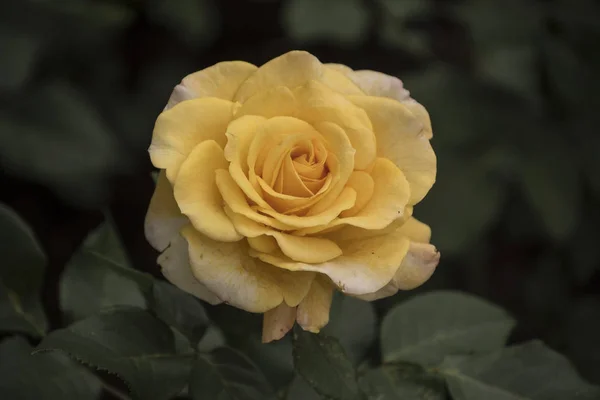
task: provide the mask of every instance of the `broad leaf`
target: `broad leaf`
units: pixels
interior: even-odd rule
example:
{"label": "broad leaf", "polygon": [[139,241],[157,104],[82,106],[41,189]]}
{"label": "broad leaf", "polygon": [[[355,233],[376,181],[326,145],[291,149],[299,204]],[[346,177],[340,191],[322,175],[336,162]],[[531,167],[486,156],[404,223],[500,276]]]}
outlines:
{"label": "broad leaf", "polygon": [[342,347],[336,339],[322,334],[314,334],[295,326],[293,335],[294,339],[294,364],[297,372],[321,395],[327,398],[338,400],[355,400],[360,398],[355,369],[351,362],[347,357]]}
{"label": "broad leaf", "polygon": [[385,362],[395,362],[399,361],[412,362],[423,365],[437,365],[446,355],[479,353],[491,351],[503,347],[510,332],[514,325],[514,320],[503,310],[479,298],[463,293],[447,291],[429,293],[414,297],[392,309],[383,320],[381,334],[382,353]]}
{"label": "broad leaf", "polygon": [[374,308],[372,303],[346,296],[336,294],[332,305],[330,321],[323,331],[326,335],[338,338],[340,344],[345,350],[348,356],[354,364],[358,364],[364,357],[370,349],[376,337],[376,325],[377,323]]}
{"label": "broad leaf", "polygon": [[70,359],[66,355],[58,353],[51,353],[35,356],[31,355],[32,348],[25,339],[16,336],[0,342],[0,392],[4,398],[15,400],[40,399],[49,400],[78,399],[76,400],[97,399],[101,390],[101,382],[90,372]]}
{"label": "broad leaf", "polygon": [[61,308],[70,320],[75,320],[87,317],[96,313],[105,308],[120,305],[125,305],[146,308],[146,302],[140,282],[147,286],[151,285],[151,277],[130,268],[124,250],[110,222],[106,222],[88,236],[82,245],[67,264],[63,273],[60,284],[60,296]]}
{"label": "broad leaf", "polygon": [[600,388],[591,385],[580,378],[568,360],[563,356],[548,348],[539,341],[533,341],[525,344],[511,347],[488,354],[477,356],[456,356],[447,358],[441,366],[441,370],[447,380],[450,392],[455,400],[518,400],[592,400],[600,398]]}
{"label": "broad leaf", "polygon": [[226,305],[218,305],[206,309],[212,320],[218,325],[228,344],[248,356],[261,370],[273,386],[277,389],[287,386],[293,377],[294,371],[292,352],[291,334],[282,339],[266,344],[262,343],[261,331],[262,323],[262,315],[249,313]]}
{"label": "broad leaf", "polygon": [[293,380],[288,389],[286,395],[285,400],[320,400],[321,398],[307,382],[300,376],[296,375]]}
{"label": "broad leaf", "polygon": [[194,400],[214,399],[227,400],[265,400],[274,396],[272,389],[258,368],[246,357],[240,353],[230,348],[219,348],[208,354],[199,355],[193,366],[190,378],[190,394]]}
{"label": "broad leaf", "polygon": [[46,261],[46,257],[32,231],[20,217],[13,211],[0,203],[0,253],[2,257],[0,264],[0,332],[21,332],[33,336],[42,336],[46,329],[46,321],[40,301],[40,293]]}
{"label": "broad leaf", "polygon": [[171,326],[177,329],[189,339],[192,345],[197,345],[200,340],[203,336],[210,322],[201,303],[195,298],[189,294],[168,283],[160,281],[155,281],[152,287],[152,294],[150,300],[150,306],[156,316]]}
{"label": "broad leaf", "polygon": [[189,354],[177,354],[173,334],[169,327],[142,309],[131,308],[119,308],[96,315],[80,321],[66,328],[54,331],[42,340],[36,351],[61,350],[83,363],[116,374],[128,384],[133,396],[138,399],[169,399],[181,391],[189,375],[190,362],[193,357]]}
{"label": "broad leaf", "polygon": [[436,376],[427,373],[421,368],[413,365],[405,364],[394,364],[390,365],[385,365],[376,369],[369,370],[363,375],[359,381],[361,389],[366,393],[369,400],[443,400],[447,398],[445,384],[443,380]]}

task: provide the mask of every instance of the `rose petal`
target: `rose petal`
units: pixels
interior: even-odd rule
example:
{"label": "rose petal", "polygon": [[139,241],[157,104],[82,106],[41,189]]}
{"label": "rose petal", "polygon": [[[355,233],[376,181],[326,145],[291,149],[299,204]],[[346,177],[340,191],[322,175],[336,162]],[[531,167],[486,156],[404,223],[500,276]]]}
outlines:
{"label": "rose petal", "polygon": [[176,86],[168,102],[166,109],[170,109],[181,101],[204,97],[213,97],[231,101],[235,93],[239,87],[251,74],[257,70],[257,66],[241,61],[232,61],[228,62],[222,62],[197,72],[191,74],[185,77],[180,84]]}
{"label": "rose petal", "polygon": [[161,113],[156,122],[153,134],[152,142],[149,148],[150,157],[153,164],[158,168],[165,169],[169,181],[174,182],[181,165],[188,155],[196,145],[206,140],[215,140],[221,147],[225,146],[226,139],[225,132],[232,115],[232,102],[214,98],[202,98],[183,102],[167,111]]}
{"label": "rose petal", "polygon": [[244,116],[231,122],[227,128],[227,144],[224,151],[226,159],[230,161],[229,172],[234,180],[248,198],[256,204],[266,208],[270,207],[268,203],[262,198],[262,192],[258,186],[253,185],[248,178],[249,170],[247,160],[251,150],[251,146],[262,126],[266,123],[266,119],[262,117],[252,116]]}
{"label": "rose petal", "polygon": [[328,224],[323,226],[316,226],[296,231],[297,236],[317,233],[330,228],[341,225],[351,225],[366,229],[373,230],[383,229],[395,220],[402,217],[410,196],[409,184],[399,168],[390,161],[383,158],[377,158],[371,174],[374,188],[370,200],[354,216],[335,219]]}
{"label": "rose petal", "polygon": [[410,98],[410,93],[405,89],[401,80],[396,77],[384,74],[380,72],[368,70],[358,70],[347,76],[368,95],[372,96],[387,97],[403,102]]}
{"label": "rose petal", "polygon": [[279,86],[284,86],[290,88],[294,88],[302,85],[311,80],[319,80],[339,93],[348,94],[362,94],[362,91],[346,77],[342,74],[324,67],[316,57],[307,52],[301,51],[292,51],[271,60],[263,65],[242,84],[234,97],[235,101],[242,102],[242,103],[257,93]]}
{"label": "rose petal", "polygon": [[366,169],[372,163],[376,156],[376,142],[369,119],[365,112],[341,95],[321,83],[314,81],[310,81],[306,85],[293,90],[298,103],[297,117],[314,125],[323,122],[334,123],[343,129],[355,151],[354,168],[360,170]]}
{"label": "rose petal", "polygon": [[235,213],[240,214],[257,222],[283,231],[295,229],[293,227],[285,224],[275,219],[257,212],[257,211],[249,206],[242,190],[237,185],[227,170],[216,170],[216,180],[217,186],[227,206]]}
{"label": "rose petal", "polygon": [[363,300],[372,301],[391,296],[395,294],[400,290],[411,290],[425,283],[433,274],[440,260],[440,254],[434,246],[424,243],[410,242],[409,250],[393,278],[388,284],[379,290],[371,293],[354,296]]}
{"label": "rose petal", "polygon": [[249,248],[245,242],[228,243],[214,241],[196,231],[191,225],[186,225],[181,232],[183,237],[187,240],[193,276],[224,301],[236,307],[247,311],[260,313],[265,312],[276,307],[284,301],[291,306],[296,306],[306,295],[314,278],[313,273],[298,274],[272,267],[248,255]]}
{"label": "rose petal", "polygon": [[178,235],[181,227],[189,222],[188,218],[181,214],[180,210],[174,198],[172,186],[166,177],[165,171],[163,169],[159,174],[155,189],[146,215],[144,228],[146,237],[149,242],[156,250],[161,251],[165,250],[173,238]]}
{"label": "rose petal", "polygon": [[189,257],[187,243],[179,233],[172,238],[170,247],[165,250],[159,257],[157,262],[161,267],[162,273],[167,280],[179,288],[213,305],[223,303],[220,299],[204,285],[197,280],[192,273]]}
{"label": "rose petal", "polygon": [[404,88],[402,81],[396,77],[379,72],[367,70],[354,71],[350,68],[341,64],[324,64],[328,67],[343,74],[353,81],[355,84],[369,96],[388,97],[400,101],[411,110],[415,116],[421,120],[425,127],[424,135],[430,140],[433,136],[429,114],[423,106],[410,97],[410,92]]}
{"label": "rose petal", "polygon": [[296,307],[290,307],[283,303],[277,307],[266,312],[263,317],[262,343],[268,343],[283,338],[292,328],[296,318]]}
{"label": "rose petal", "polygon": [[329,321],[330,310],[333,296],[333,286],[323,276],[316,276],[307,295],[298,306],[296,320],[303,329],[317,334]]}
{"label": "rose petal", "polygon": [[[341,255],[342,251],[334,241],[323,238],[315,237],[303,237],[295,236],[273,230],[262,225],[240,214],[236,214],[229,209],[226,209],[237,231],[241,234],[249,238],[265,236],[269,236],[274,238],[279,248],[284,255],[295,261],[309,263],[319,263],[331,260]],[[263,247],[261,242],[251,248],[262,251],[256,247]],[[274,249],[268,248],[268,252],[272,252]]]}
{"label": "rose petal", "polygon": [[434,183],[436,178],[436,157],[429,141],[424,133],[424,124],[404,105],[391,99],[365,96],[351,96],[351,100],[366,111],[370,118],[377,138],[377,155],[387,158],[396,164],[404,174],[409,183],[411,194],[409,203],[414,205],[423,199]]}
{"label": "rose petal", "polygon": [[[292,271],[313,271],[327,275],[341,291],[350,294],[357,295],[376,292],[391,281],[408,251],[410,241],[398,230],[385,235],[355,240],[340,242],[338,244],[342,250],[342,255],[328,262],[317,264],[311,264],[295,262],[281,254],[268,254],[251,252],[253,255],[270,264]],[[335,237],[335,232],[330,235]]]}
{"label": "rose petal", "polygon": [[305,228],[327,224],[334,220],[343,211],[351,208],[354,206],[356,199],[356,191],[351,188],[344,188],[341,193],[330,205],[327,209],[320,213],[315,215],[306,216],[286,215],[273,210],[264,209],[260,209],[261,212],[272,217],[276,220],[290,227],[297,228]]}
{"label": "rose petal", "polygon": [[240,117],[248,115],[262,116],[268,118],[279,116],[295,116],[298,105],[294,94],[290,88],[283,86],[278,86],[271,89],[259,92],[245,101],[236,112],[236,117]]}
{"label": "rose petal", "polygon": [[215,170],[228,167],[228,163],[223,156],[223,150],[215,141],[207,140],[197,145],[182,165],[176,179],[174,187],[174,195],[182,213],[187,215],[194,228],[212,239],[219,241],[231,242],[241,240],[242,236],[237,232],[223,209],[223,200],[215,182]]}

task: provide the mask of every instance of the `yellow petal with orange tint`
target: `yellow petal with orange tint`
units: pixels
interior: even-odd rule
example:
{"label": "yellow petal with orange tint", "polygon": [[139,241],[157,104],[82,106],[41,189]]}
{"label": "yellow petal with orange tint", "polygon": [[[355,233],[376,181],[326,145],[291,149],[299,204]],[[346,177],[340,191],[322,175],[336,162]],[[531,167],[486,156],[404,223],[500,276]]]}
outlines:
{"label": "yellow petal with orange tint", "polygon": [[[226,209],[237,231],[241,234],[249,238],[268,236],[273,237],[282,253],[286,256],[295,261],[309,263],[319,263],[331,260],[341,255],[342,251],[334,241],[328,239],[316,237],[303,237],[291,235],[274,230],[264,226],[242,215],[233,213],[231,209]],[[250,244],[252,248],[260,252],[265,252],[257,247],[262,247],[260,242],[258,246]],[[271,252],[275,249],[269,248],[267,252]]]}
{"label": "yellow petal with orange tint", "polygon": [[291,306],[297,305],[309,290],[314,275],[309,273],[301,274],[296,274],[270,266],[248,255],[248,245],[244,242],[228,243],[215,241],[203,235],[188,225],[182,229],[182,234],[188,243],[191,267],[194,277],[222,300],[236,307],[247,311],[260,313],[265,312],[276,307],[284,301]]}
{"label": "yellow petal with orange tint", "polygon": [[298,306],[296,320],[303,329],[317,334],[329,321],[330,311],[333,295],[333,287],[329,281],[324,276],[316,276],[307,295]]}
{"label": "yellow petal with orange tint", "polygon": [[182,102],[169,110],[160,114],[155,125],[151,144],[148,151],[153,165],[158,168],[165,169],[168,179],[173,183],[183,162],[196,145],[206,140],[214,140],[223,148],[226,142],[225,132],[232,116],[232,102],[215,98],[201,98]]}
{"label": "yellow petal with orange tint", "polygon": [[241,240],[242,236],[237,232],[224,210],[222,197],[216,185],[215,178],[215,171],[229,166],[223,155],[223,150],[215,141],[207,140],[197,145],[182,165],[176,179],[174,187],[174,195],[182,213],[187,216],[195,229],[215,240],[229,242]]}
{"label": "yellow petal with orange tint", "polygon": [[293,327],[296,317],[296,307],[290,307],[284,303],[283,303],[275,308],[266,312],[263,317],[262,343],[268,343],[283,338]]}
{"label": "yellow petal with orange tint", "polygon": [[366,169],[373,161],[376,156],[376,139],[373,133],[371,123],[366,113],[343,96],[317,81],[310,81],[309,83],[294,90],[298,105],[297,117],[316,126],[318,131],[318,123],[327,122],[336,124],[343,129],[355,151],[354,168],[360,170]]}
{"label": "yellow petal with orange tint", "polygon": [[182,101],[195,98],[208,97],[213,97],[231,101],[235,93],[239,87],[251,74],[257,70],[257,67],[249,63],[240,61],[231,61],[227,62],[222,62],[197,72],[191,74],[185,77],[180,84],[176,86],[167,105],[167,109],[171,108]]}
{"label": "yellow petal with orange tint", "polygon": [[254,221],[283,231],[290,230],[294,230],[294,227],[285,224],[275,219],[257,212],[254,208],[250,207],[245,197],[244,193],[235,182],[227,170],[216,170],[216,181],[217,185],[225,203],[234,213],[242,215]]}
{"label": "yellow petal with orange tint", "polygon": [[162,273],[168,281],[183,290],[213,305],[221,303],[223,301],[194,277],[191,268],[187,244],[183,237],[179,234],[172,238],[170,246],[159,256],[157,261],[161,268]]}
{"label": "yellow petal with orange tint", "polygon": [[403,104],[391,99],[367,96],[352,96],[351,100],[366,111],[373,124],[373,128],[377,138],[377,156],[387,158],[396,164],[404,174],[410,185],[411,196],[409,202],[414,205],[423,199],[435,182],[437,163],[435,154],[427,137],[424,124]]}
{"label": "yellow petal with orange tint", "polygon": [[263,65],[242,84],[234,97],[234,100],[242,103],[257,93],[279,86],[284,86],[290,88],[294,88],[302,85],[311,80],[317,80],[322,82],[334,90],[344,94],[360,94],[364,93],[360,89],[341,73],[325,68],[316,57],[309,53],[304,51],[291,51],[273,59]]}
{"label": "yellow petal with orange tint", "polygon": [[373,194],[375,185],[371,175],[363,171],[353,171],[346,185],[354,189],[357,193],[357,197],[355,205],[351,209],[344,211],[339,215],[342,217],[352,216],[364,208],[371,198]]}
{"label": "yellow petal with orange tint", "polygon": [[295,262],[281,254],[273,254],[253,253],[253,255],[270,264],[292,271],[313,271],[327,275],[341,291],[353,295],[357,295],[376,292],[390,282],[396,273],[409,248],[410,241],[396,231],[395,231],[385,235],[342,242],[337,242],[344,254],[328,262],[317,264],[311,264]]}

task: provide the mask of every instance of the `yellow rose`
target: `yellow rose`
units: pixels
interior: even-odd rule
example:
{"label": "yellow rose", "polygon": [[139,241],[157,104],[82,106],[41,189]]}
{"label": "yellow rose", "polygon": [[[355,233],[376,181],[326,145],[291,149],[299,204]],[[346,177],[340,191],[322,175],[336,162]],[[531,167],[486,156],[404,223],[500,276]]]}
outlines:
{"label": "yellow rose", "polygon": [[291,51],[259,67],[242,61],[223,62],[185,77],[175,88],[163,113],[158,117],[149,151],[152,162],[161,172],[146,218],[146,237],[161,254],[158,261],[168,281],[211,304],[224,303],[264,315],[263,342],[279,339],[297,322],[303,329],[316,332],[328,323],[333,289],[369,301],[419,286],[430,277],[439,261],[439,252],[430,243],[430,228],[412,217],[413,206],[422,200],[435,182],[436,158],[429,141],[433,134],[427,111],[409,96],[399,79],[372,71],[355,71],[340,64],[323,64],[308,52]]}

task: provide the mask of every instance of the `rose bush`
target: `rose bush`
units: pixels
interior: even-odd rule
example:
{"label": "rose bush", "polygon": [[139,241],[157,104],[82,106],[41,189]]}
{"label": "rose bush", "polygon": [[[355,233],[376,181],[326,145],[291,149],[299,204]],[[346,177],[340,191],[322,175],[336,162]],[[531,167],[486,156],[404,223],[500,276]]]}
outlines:
{"label": "rose bush", "polygon": [[211,304],[224,303],[264,316],[263,341],[279,340],[297,322],[303,329],[316,332],[327,324],[334,289],[369,301],[419,286],[429,278],[438,264],[440,254],[430,243],[430,228],[412,217],[413,206],[423,199],[434,183],[436,175],[436,158],[430,143],[432,128],[426,109],[410,97],[399,79],[372,71],[355,71],[340,64],[324,64],[307,52],[293,51],[272,60],[260,67],[241,61],[223,62],[185,77],[175,88],[163,113],[158,117],[149,151],[153,165],[162,170],[146,218],[146,237],[161,254],[158,261],[168,281]]}

